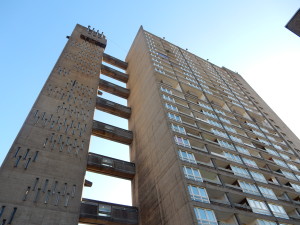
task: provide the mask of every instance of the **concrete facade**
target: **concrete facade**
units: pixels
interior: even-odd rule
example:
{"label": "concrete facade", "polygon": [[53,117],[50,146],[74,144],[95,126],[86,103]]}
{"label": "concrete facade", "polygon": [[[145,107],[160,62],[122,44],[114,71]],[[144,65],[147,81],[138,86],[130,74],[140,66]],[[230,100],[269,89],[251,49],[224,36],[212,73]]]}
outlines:
{"label": "concrete facade", "polygon": [[[144,225],[300,225],[300,141],[240,75],[226,68],[221,68],[146,31],[141,26],[124,62],[104,53],[106,42],[104,35],[77,24],[74,30],[13,144],[0,170],[0,223],[21,225],[72,225],[77,223],[116,225],[123,224]],[[84,180],[86,170],[132,181],[133,207],[81,198],[83,185],[92,186],[91,182]],[[130,163],[89,152],[89,142],[92,135],[130,146]],[[93,119],[95,108],[129,120],[129,131]],[[100,97],[102,91],[127,99],[129,103],[125,106]],[[100,73],[127,84],[125,88],[99,78]],[[114,69],[106,65],[102,65],[102,61],[119,68]]]}
{"label": "concrete facade", "polygon": [[131,160],[136,164],[136,174],[132,183],[133,204],[139,208],[140,224],[145,225],[170,224],[255,225],[300,224],[300,204],[298,195],[300,182],[299,140],[241,76],[225,68],[221,68],[198,57],[146,31],[141,27],[127,56],[129,79],[126,87],[130,90],[128,105],[132,110],[128,128],[133,131],[133,141],[131,145]]}
{"label": "concrete facade", "polygon": [[[84,27],[77,25],[69,39],[61,55],[32,108],[12,146],[2,166],[0,174],[1,185],[0,190],[1,224],[6,224],[40,225],[77,224],[79,215],[80,203],[86,168],[88,151],[92,128],[92,121],[95,107],[101,64],[101,60],[106,43],[105,38]],[[84,40],[85,37],[95,41],[94,43]]]}

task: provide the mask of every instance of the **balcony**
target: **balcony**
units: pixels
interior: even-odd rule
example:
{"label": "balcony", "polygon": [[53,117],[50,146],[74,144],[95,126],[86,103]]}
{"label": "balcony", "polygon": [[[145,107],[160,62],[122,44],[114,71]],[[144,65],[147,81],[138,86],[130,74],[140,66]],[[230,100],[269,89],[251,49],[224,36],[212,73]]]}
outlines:
{"label": "balcony", "polygon": [[130,145],[131,144],[133,139],[133,135],[132,131],[130,131],[113,126],[97,121],[94,120],[93,122],[92,129],[92,135],[114,141],[124,144]]}
{"label": "balcony", "polygon": [[135,174],[135,164],[133,163],[128,162],[108,157],[100,155],[93,153],[89,153],[88,156],[87,171],[103,174],[113,176],[119,178],[127,179],[129,180],[133,179],[133,178]]}
{"label": "balcony", "polygon": [[128,63],[125,62],[116,58],[105,53],[103,53],[103,61],[117,67],[121,69],[126,70],[128,66]]}
{"label": "balcony", "polygon": [[98,88],[101,90],[112,94],[125,99],[128,99],[130,93],[129,89],[127,89],[112,83],[102,79],[99,79],[99,84]]}
{"label": "balcony", "polygon": [[101,74],[105,75],[112,78],[122,82],[127,83],[128,79],[128,74],[123,73],[119,71],[105,65],[101,65]]}
{"label": "balcony", "polygon": [[129,224],[136,225],[138,224],[138,209],[135,207],[128,206],[115,204],[88,199],[83,199],[80,207],[79,222],[81,223],[88,224],[111,225]]}
{"label": "balcony", "polygon": [[112,114],[126,119],[129,119],[131,114],[131,108],[124,106],[114,102],[108,100],[100,97],[97,97],[96,102],[96,109]]}

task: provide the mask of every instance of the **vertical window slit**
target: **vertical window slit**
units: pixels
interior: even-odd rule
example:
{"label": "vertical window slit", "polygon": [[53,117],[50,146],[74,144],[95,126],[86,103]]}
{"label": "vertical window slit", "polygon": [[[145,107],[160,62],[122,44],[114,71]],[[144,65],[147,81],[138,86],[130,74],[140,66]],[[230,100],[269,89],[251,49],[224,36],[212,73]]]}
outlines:
{"label": "vertical window slit", "polygon": [[23,198],[23,201],[26,201],[28,195],[30,190],[30,186],[28,186]]}
{"label": "vertical window slit", "polygon": [[38,156],[39,151],[36,151],[33,159],[33,162],[35,162]]}
{"label": "vertical window slit", "polygon": [[23,156],[18,156],[18,157],[15,162],[14,167],[17,167],[19,162],[22,157]]}
{"label": "vertical window slit", "polygon": [[67,183],[64,183],[64,187],[62,195],[64,196],[66,193],[67,187]]}
{"label": "vertical window slit", "polygon": [[44,203],[47,204],[49,200],[49,197],[51,193],[51,190],[48,190],[46,196],[45,195],[45,199]]}
{"label": "vertical window slit", "polygon": [[46,178],[42,192],[43,191],[45,193],[49,180],[47,179]]}
{"label": "vertical window slit", "polygon": [[34,114],[34,118],[36,118],[37,114],[38,114],[39,110],[36,110]]}
{"label": "vertical window slit", "polygon": [[58,192],[57,195],[55,202],[55,206],[57,206],[59,202],[60,196],[60,192]]}
{"label": "vertical window slit", "polygon": [[76,185],[73,185],[71,195],[72,199],[75,195],[76,189]]}
{"label": "vertical window slit", "polygon": [[37,185],[39,181],[39,178],[36,178],[34,183],[32,191],[35,191]]}
{"label": "vertical window slit", "polygon": [[56,140],[54,140],[52,145],[51,150],[53,150],[56,142]]}
{"label": "vertical window slit", "polygon": [[50,143],[52,143],[54,135],[56,134],[54,133],[52,133],[50,139]]}
{"label": "vertical window slit", "polygon": [[70,194],[68,192],[65,200],[64,207],[67,207],[69,202]]}
{"label": "vertical window slit", "polygon": [[15,214],[17,210],[16,206],[13,210],[13,212],[11,214],[10,218],[8,222],[8,224],[11,224],[15,215]]}
{"label": "vertical window slit", "polygon": [[25,160],[27,157],[30,150],[31,149],[27,149],[25,154],[23,158]]}
{"label": "vertical window slit", "polygon": [[16,158],[21,148],[22,147],[18,147],[14,155],[14,158]]}
{"label": "vertical window slit", "polygon": [[3,214],[6,206],[2,206],[0,212],[0,219]]}
{"label": "vertical window slit", "polygon": [[43,148],[45,148],[48,141],[48,138],[46,138],[43,145]]}
{"label": "vertical window slit", "polygon": [[28,159],[25,165],[24,169],[26,170],[28,167],[31,160],[31,158],[28,158]]}
{"label": "vertical window slit", "polygon": [[58,181],[55,181],[55,182],[52,189],[52,194],[55,194],[57,185],[58,183]]}
{"label": "vertical window slit", "polygon": [[41,189],[39,187],[38,189],[35,196],[34,201],[35,202],[37,202],[39,195],[39,193]]}

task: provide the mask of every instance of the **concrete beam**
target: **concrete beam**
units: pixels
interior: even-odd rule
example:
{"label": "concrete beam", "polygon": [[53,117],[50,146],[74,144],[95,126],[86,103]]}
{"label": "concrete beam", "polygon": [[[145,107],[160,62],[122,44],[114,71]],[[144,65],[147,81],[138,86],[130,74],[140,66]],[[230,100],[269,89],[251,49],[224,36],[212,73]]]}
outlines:
{"label": "concrete beam", "polygon": [[102,79],[100,79],[99,82],[99,87],[97,87],[101,90],[117,96],[125,99],[129,99],[128,98],[130,94],[130,90],[117,85]]}
{"label": "concrete beam", "polygon": [[101,74],[105,75],[112,78],[122,82],[127,83],[128,79],[128,74],[126,74],[112,68],[102,64],[101,67]]}
{"label": "concrete beam", "polygon": [[96,102],[96,109],[112,114],[126,119],[129,119],[131,114],[131,108],[127,107],[122,105],[108,100],[100,97],[97,97]]}
{"label": "concrete beam", "polygon": [[97,173],[102,174],[113,176],[119,178],[132,180],[135,174],[135,164],[133,163],[128,162],[112,158],[97,154],[93,153],[89,153],[88,157],[87,170],[88,171]]}
{"label": "concrete beam", "polygon": [[93,182],[92,184],[92,182],[85,179],[84,184],[85,187],[92,187]]}
{"label": "concrete beam", "polygon": [[103,53],[103,61],[107,63],[117,67],[121,69],[126,70],[128,66],[128,63],[125,62],[116,58],[105,53]]}
{"label": "concrete beam", "polygon": [[132,131],[130,131],[123,129],[107,124],[97,121],[94,120],[93,122],[92,131],[92,135],[104,138],[110,140],[118,142],[123,144],[127,144],[129,145],[131,144],[133,139],[133,135]]}

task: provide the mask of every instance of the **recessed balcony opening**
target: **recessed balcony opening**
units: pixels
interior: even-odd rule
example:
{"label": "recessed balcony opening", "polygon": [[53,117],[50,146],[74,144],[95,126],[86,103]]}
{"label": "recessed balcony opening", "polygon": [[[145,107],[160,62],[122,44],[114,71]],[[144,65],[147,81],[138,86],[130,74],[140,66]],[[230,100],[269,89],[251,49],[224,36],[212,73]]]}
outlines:
{"label": "recessed balcony opening", "polygon": [[228,207],[230,206],[230,203],[226,195],[226,193],[219,191],[217,191],[214,189],[207,188],[206,190],[208,194],[211,204],[212,204]]}
{"label": "recessed balcony opening", "polygon": [[196,140],[190,138],[189,141],[190,139],[190,144],[192,149],[195,150],[199,151],[203,151],[207,152],[206,148],[204,144]]}
{"label": "recessed balcony opening", "polygon": [[214,167],[214,166],[210,158],[210,157],[203,155],[197,154],[196,156],[195,154],[196,161],[198,165],[208,167]]}
{"label": "recessed balcony opening", "polygon": [[212,172],[206,171],[205,169],[201,169],[201,167],[199,170],[202,176],[204,182],[206,182],[216,184],[221,184],[221,182],[217,174],[216,174]]}
{"label": "recessed balcony opening", "polygon": [[161,84],[164,84],[164,87],[169,87],[173,89],[175,89],[181,92],[181,89],[179,85],[177,80],[174,78],[172,78],[172,79],[163,75],[161,75],[157,74],[157,80],[160,81]]}
{"label": "recessed balcony opening", "polygon": [[[215,211],[215,212],[218,222],[219,225],[238,225],[237,219],[236,218],[234,214],[232,213],[224,212],[216,210]],[[219,217],[220,219],[220,220],[218,219]]]}

